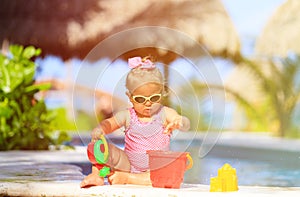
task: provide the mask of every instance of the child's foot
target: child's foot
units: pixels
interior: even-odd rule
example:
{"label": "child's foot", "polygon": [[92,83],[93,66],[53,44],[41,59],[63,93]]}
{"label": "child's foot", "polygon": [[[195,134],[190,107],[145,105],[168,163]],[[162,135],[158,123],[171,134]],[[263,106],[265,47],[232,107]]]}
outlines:
{"label": "child's foot", "polygon": [[80,186],[81,188],[85,188],[93,186],[100,186],[104,185],[104,178],[101,177],[97,174],[89,174],[89,175],[85,177],[83,181],[81,182]]}

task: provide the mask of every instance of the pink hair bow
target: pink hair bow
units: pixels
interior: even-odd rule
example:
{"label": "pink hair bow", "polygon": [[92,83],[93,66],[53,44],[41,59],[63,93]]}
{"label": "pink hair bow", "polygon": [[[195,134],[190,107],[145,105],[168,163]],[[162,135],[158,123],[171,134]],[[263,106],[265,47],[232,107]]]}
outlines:
{"label": "pink hair bow", "polygon": [[129,58],[128,60],[128,64],[130,68],[135,68],[139,67],[148,69],[155,68],[155,65],[151,60],[147,59],[143,62],[141,57],[132,57],[134,58]]}

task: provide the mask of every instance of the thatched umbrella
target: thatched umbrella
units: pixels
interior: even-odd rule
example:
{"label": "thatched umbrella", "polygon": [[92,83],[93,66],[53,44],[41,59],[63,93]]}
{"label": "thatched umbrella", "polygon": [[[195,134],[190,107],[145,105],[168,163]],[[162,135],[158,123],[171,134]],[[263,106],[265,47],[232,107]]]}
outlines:
{"label": "thatched umbrella", "polygon": [[[16,43],[26,45],[33,45],[42,48],[44,54],[52,54],[60,56],[65,60],[73,57],[84,58],[96,45],[110,36],[127,29],[144,26],[162,26],[186,33],[192,39],[201,44],[212,54],[235,58],[239,57],[240,47],[239,39],[237,33],[220,0],[205,0],[183,1],[169,0],[163,1],[149,0],[145,1],[125,0],[116,0],[112,1],[102,0],[53,0],[49,1],[31,0],[2,0],[0,10],[0,42],[6,40],[10,43]],[[166,63],[174,60],[178,55],[168,50],[162,53],[158,50],[155,50],[150,47],[146,50],[133,49],[133,51],[128,51],[127,55],[134,55],[136,52],[141,53],[149,53],[150,48],[152,54]],[[186,49],[186,43],[180,42],[175,38],[172,40],[165,37],[148,37],[148,39],[157,39],[170,49],[174,46],[180,46],[181,51]],[[137,37],[126,41],[135,42],[142,38]],[[122,43],[118,43],[114,48]],[[100,59],[102,54],[98,54]]]}
{"label": "thatched umbrella", "polygon": [[268,56],[276,56],[285,57],[289,52],[293,52],[299,54],[300,54],[300,4],[300,0],[288,0],[277,9],[266,25],[261,35],[258,39],[256,44],[255,51],[257,55]]}

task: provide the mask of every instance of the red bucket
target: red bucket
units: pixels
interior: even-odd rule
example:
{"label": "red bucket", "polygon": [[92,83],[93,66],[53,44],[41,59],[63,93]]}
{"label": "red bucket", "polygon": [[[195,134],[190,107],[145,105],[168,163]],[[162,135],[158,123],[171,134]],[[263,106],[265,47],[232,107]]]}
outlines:
{"label": "red bucket", "polygon": [[150,150],[146,152],[149,156],[150,177],[153,187],[168,188],[180,188],[180,186],[183,181],[185,171],[189,169],[193,166],[193,160],[188,152],[182,152],[162,151],[158,151]]}

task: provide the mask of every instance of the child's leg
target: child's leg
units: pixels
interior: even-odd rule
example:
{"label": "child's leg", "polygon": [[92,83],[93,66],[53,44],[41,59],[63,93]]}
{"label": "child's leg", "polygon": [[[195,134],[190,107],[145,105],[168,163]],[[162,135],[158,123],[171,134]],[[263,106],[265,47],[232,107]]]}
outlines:
{"label": "child's leg", "polygon": [[[108,144],[109,152],[109,158],[107,164],[108,166],[112,168],[112,170],[116,170],[128,172],[130,171],[130,163],[127,156],[124,151],[118,148],[112,144]],[[87,176],[84,179],[81,183],[80,185],[82,188],[86,187],[103,185],[104,183],[104,178],[99,176],[99,171],[94,165],[92,168],[92,172]]]}
{"label": "child's leg", "polygon": [[128,158],[125,152],[112,144],[108,144],[109,148],[109,156],[108,165],[114,170],[129,172],[130,172],[130,163]]}

